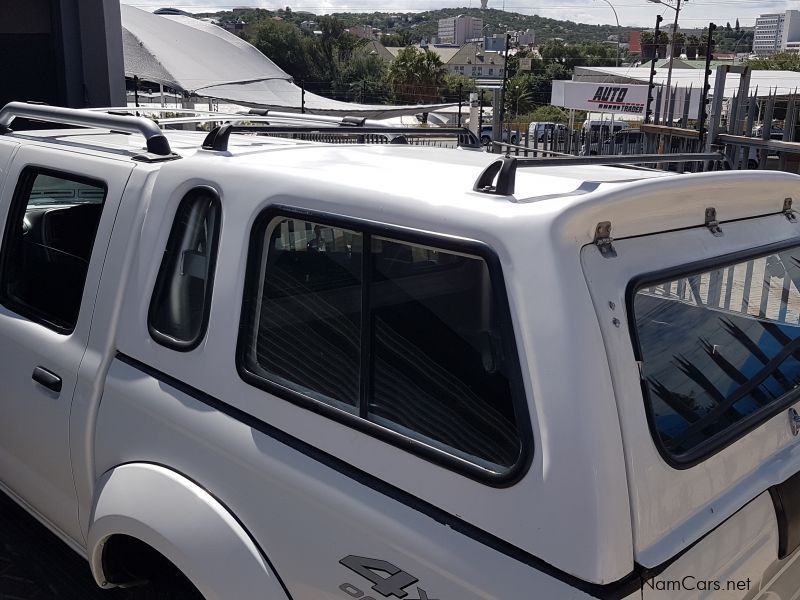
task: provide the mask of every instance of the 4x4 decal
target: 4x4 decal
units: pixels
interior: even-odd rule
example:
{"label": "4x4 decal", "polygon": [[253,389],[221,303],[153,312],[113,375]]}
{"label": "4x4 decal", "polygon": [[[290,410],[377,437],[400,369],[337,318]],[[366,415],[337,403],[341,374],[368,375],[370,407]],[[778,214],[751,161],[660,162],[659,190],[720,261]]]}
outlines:
{"label": "4x4 decal", "polygon": [[[387,561],[353,555],[348,555],[338,562],[373,583],[372,590],[386,598],[394,597],[399,598],[407,598],[408,592],[404,589],[418,582],[417,578]],[[353,598],[360,600],[377,600],[371,596],[366,596],[362,590],[350,583],[343,583],[338,588]],[[418,597],[415,599],[411,598],[407,600],[438,600],[429,596],[425,590],[417,586],[416,590]]]}

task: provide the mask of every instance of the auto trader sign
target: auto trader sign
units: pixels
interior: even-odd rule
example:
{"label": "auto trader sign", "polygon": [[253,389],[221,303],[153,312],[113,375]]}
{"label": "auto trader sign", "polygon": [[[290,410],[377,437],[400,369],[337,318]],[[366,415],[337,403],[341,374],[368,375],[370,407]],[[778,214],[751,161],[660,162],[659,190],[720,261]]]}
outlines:
{"label": "auto trader sign", "polygon": [[[648,86],[644,84],[616,84],[597,82],[553,81],[551,104],[560,107],[604,113],[627,115],[644,119],[648,96]],[[691,89],[689,106],[689,118],[697,118],[701,99],[701,89]],[[683,115],[687,89],[678,87],[675,97],[674,115]]]}
{"label": "auto trader sign", "polygon": [[611,84],[564,81],[553,81],[552,104],[558,106],[589,111],[638,115],[644,115],[647,102],[648,85]]}

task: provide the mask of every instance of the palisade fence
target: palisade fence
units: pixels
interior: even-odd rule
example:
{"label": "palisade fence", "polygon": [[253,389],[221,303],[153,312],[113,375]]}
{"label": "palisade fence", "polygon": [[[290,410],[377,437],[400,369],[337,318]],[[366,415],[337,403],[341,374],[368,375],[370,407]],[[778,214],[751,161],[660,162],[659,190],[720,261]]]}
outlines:
{"label": "palisade fence", "polygon": [[[705,114],[699,119],[689,119],[689,97],[692,89],[686,91],[685,102],[676,102],[677,88],[668,96],[663,86],[654,89],[651,121],[629,129],[619,129],[623,123],[616,121],[613,130],[609,115],[607,125],[590,130],[549,129],[538,136],[528,133],[526,124],[506,124],[504,130],[520,132],[518,144],[492,142],[489,151],[517,156],[590,155],[676,154],[721,151],[727,158],[726,164],[678,163],[678,171],[692,171],[716,169],[777,169],[797,172],[800,165],[800,116],[800,94],[797,89],[789,93],[771,89],[766,96],[750,88],[751,68],[744,66],[723,65],[718,67],[713,93],[705,105]],[[729,73],[738,73],[740,77],[738,90],[732,98],[724,98],[725,82]],[[675,112],[675,105],[686,107],[681,115]]]}

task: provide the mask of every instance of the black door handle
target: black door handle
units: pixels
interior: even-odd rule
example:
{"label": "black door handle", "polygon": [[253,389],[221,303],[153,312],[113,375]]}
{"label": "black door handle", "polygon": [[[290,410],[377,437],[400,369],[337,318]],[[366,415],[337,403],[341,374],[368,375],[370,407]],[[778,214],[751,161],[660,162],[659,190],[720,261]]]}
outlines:
{"label": "black door handle", "polygon": [[34,370],[32,376],[33,380],[43,386],[57,393],[60,393],[62,386],[62,379],[54,373],[38,365]]}

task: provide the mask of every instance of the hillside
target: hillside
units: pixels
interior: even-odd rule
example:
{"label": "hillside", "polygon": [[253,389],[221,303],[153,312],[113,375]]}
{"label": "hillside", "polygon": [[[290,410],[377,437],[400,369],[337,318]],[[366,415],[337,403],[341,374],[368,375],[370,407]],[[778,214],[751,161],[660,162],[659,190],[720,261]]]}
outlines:
{"label": "hillside", "polygon": [[[591,41],[605,41],[611,35],[617,35],[617,25],[593,25],[577,23],[493,9],[482,10],[474,8],[447,8],[445,9],[411,13],[333,13],[336,17],[342,20],[347,26],[366,25],[380,29],[383,34],[398,34],[412,43],[435,36],[438,30],[438,20],[463,14],[483,19],[487,34],[502,33],[508,30],[522,30],[533,29],[536,34],[537,43],[558,37],[568,42]],[[315,15],[307,12],[299,12],[282,10],[270,11],[263,9],[237,9],[216,13],[206,13],[197,16],[209,16],[224,21],[242,20],[249,22],[274,16],[278,16],[298,24],[302,21],[315,19]],[[624,32],[622,41],[627,41]]]}

